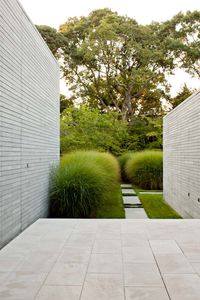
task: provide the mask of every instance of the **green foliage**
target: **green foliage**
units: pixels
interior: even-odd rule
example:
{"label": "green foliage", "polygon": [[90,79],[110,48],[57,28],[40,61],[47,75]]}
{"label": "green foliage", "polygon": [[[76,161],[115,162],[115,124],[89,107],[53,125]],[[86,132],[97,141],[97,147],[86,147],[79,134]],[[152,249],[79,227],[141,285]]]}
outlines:
{"label": "green foliage", "polygon": [[200,37],[199,33],[200,23],[200,12],[196,11],[176,14],[172,19],[165,22],[153,22],[149,25],[140,25],[133,19],[119,15],[109,9],[100,9],[91,12],[87,17],[74,17],[69,19],[61,26],[59,31],[48,26],[37,26],[40,32],[54,55],[60,59],[61,69],[69,89],[73,95],[73,99],[77,99],[93,108],[98,108],[104,113],[110,111],[119,112],[122,119],[129,121],[134,116],[142,115],[149,116],[161,115],[163,108],[162,99],[168,104],[170,100],[170,86],[166,77],[179,67],[194,76],[200,77]]}
{"label": "green foliage", "polygon": [[127,124],[124,122],[119,120],[119,115],[114,112],[107,113],[103,113],[97,109],[90,109],[86,106],[82,106],[79,108],[71,107],[66,110],[64,110],[61,116],[61,152],[64,153],[74,150],[80,149],[87,150],[91,150],[95,149],[101,151],[108,151],[114,154],[119,155],[123,150],[124,145],[128,135],[127,130]]}
{"label": "green foliage", "polygon": [[126,165],[128,160],[133,157],[134,153],[132,152],[127,152],[125,153],[118,158],[120,166],[121,172],[121,177],[124,182],[128,182],[129,181],[129,177],[128,179],[125,168]]}
{"label": "green foliage", "polygon": [[125,168],[126,168],[127,175],[130,180],[133,184],[137,185],[145,189],[162,189],[163,173],[163,158],[162,151],[154,151],[150,150],[152,151],[144,151],[136,153],[134,153],[132,158],[128,160],[128,161]]}
{"label": "green foliage", "polygon": [[128,128],[129,139],[127,143],[128,143],[128,150],[133,150],[154,149],[162,149],[162,117],[154,117],[138,116],[134,116],[129,123]]}
{"label": "green foliage", "polygon": [[130,122],[120,120],[120,115],[115,112],[102,113],[99,109],[92,109],[84,105],[83,105],[78,108],[72,106],[65,110],[61,115],[61,154],[66,153],[73,150],[77,150],[81,149],[86,150],[91,150],[108,151],[118,156],[128,151],[134,151],[146,149],[162,149],[162,117],[156,118],[144,117],[140,116],[132,118]]}
{"label": "green foliage", "polygon": [[180,219],[181,217],[177,212],[166,203],[162,195],[140,194],[139,193],[139,197],[144,208],[149,218],[158,219]]}
{"label": "green foliage", "polygon": [[111,193],[116,194],[116,190],[119,185],[119,168],[117,160],[110,154],[106,153],[100,153],[91,151],[87,152],[83,151],[77,151],[66,155],[62,158],[60,166],[52,171],[51,183],[50,202],[51,203],[50,210],[52,217],[95,217],[98,211],[101,207],[106,205],[107,200],[109,204]]}
{"label": "green foliage", "polygon": [[189,97],[194,93],[194,90],[189,89],[185,83],[182,88],[178,94],[177,95],[177,96],[171,99],[172,108],[175,108],[177,106]]}
{"label": "green foliage", "polygon": [[159,26],[160,31],[159,36],[166,39],[166,48],[168,48],[168,54],[173,60],[175,66],[183,69],[189,73],[194,76],[200,77],[200,24],[200,11],[187,11],[185,14],[179,13],[170,20],[165,22]]}
{"label": "green foliage", "polygon": [[66,109],[71,108],[69,107],[73,106],[74,102],[73,104],[73,99],[71,98],[67,98],[65,95],[61,94],[60,95],[60,113],[61,113]]}
{"label": "green foliage", "polygon": [[164,71],[169,71],[174,67],[167,55],[167,51],[164,45],[164,41],[158,38],[150,26],[146,26],[140,25],[134,20],[125,16],[120,16],[116,13],[108,9],[100,9],[90,13],[88,17],[77,17],[71,18],[64,24],[60,26],[60,31],[66,39],[66,43],[62,46],[64,63],[62,67],[64,76],[70,89],[76,96],[92,107],[99,107],[103,111],[119,111],[124,120],[137,113],[145,114],[143,113],[153,114],[161,109],[161,97],[169,92],[165,77]]}
{"label": "green foliage", "polygon": [[121,190],[120,185],[117,185],[116,187],[111,190],[108,190],[106,200],[105,198],[102,202],[101,200],[101,205],[97,208],[96,217],[97,218],[125,218],[125,213],[123,204],[122,199]]}
{"label": "green foliage", "polygon": [[51,51],[53,55],[57,58],[60,56],[58,52],[59,48],[66,42],[64,36],[55,29],[49,26],[43,25],[38,25],[36,26],[38,30],[47,44]]}

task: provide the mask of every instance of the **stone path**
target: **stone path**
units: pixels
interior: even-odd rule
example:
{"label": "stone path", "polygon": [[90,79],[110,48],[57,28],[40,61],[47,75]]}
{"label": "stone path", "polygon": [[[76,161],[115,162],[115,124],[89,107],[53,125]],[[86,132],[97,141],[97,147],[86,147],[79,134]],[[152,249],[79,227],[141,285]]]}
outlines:
{"label": "stone path", "polygon": [[140,200],[133,189],[131,184],[121,184],[122,192],[122,196],[125,209],[125,218],[128,219],[143,219],[147,218],[146,212],[145,211],[141,204]]}
{"label": "stone path", "polygon": [[153,220],[149,219],[141,220],[69,219],[40,219],[0,251],[0,300],[145,300],[200,300],[200,220]]}

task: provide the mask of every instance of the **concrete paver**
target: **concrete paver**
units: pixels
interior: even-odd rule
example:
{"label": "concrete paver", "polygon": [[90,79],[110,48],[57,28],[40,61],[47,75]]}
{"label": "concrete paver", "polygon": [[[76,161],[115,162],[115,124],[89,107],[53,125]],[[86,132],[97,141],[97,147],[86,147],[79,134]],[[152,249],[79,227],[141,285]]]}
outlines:
{"label": "concrete paver", "polygon": [[180,300],[199,300],[200,298],[200,279],[198,275],[194,274],[164,274],[163,277],[167,288],[170,295],[171,299]]}
{"label": "concrete paver", "polygon": [[58,262],[60,263],[55,263],[46,280],[45,284],[50,285],[82,285],[85,277],[88,264],[87,263],[71,262],[64,263]]}
{"label": "concrete paver", "polygon": [[0,300],[62,300],[66,299],[75,300],[135,300],[140,299],[157,300],[200,300],[200,220],[175,220],[125,219],[121,220],[75,219],[40,219],[2,249],[0,251]]}
{"label": "concrete paver", "polygon": [[163,282],[156,264],[154,262],[152,263],[125,263],[124,266],[124,274],[125,286],[152,286],[150,287],[158,286],[163,287]]}
{"label": "concrete paver", "polygon": [[126,219],[146,219],[147,217],[145,210],[142,208],[125,208],[125,211]]}
{"label": "concrete paver", "polygon": [[132,188],[132,184],[127,184],[123,183],[125,184],[121,184],[121,188]]}
{"label": "concrete paver", "polygon": [[49,285],[44,285],[41,289],[35,300],[56,300],[54,299],[65,300],[67,299],[72,300],[79,300],[80,298],[81,291],[82,287],[80,286],[63,286]]}
{"label": "concrete paver", "polygon": [[195,272],[192,266],[188,261],[183,254],[184,253],[174,253],[170,254],[155,254],[156,260],[160,269],[163,274],[180,274],[195,273]]}
{"label": "concrete paver", "polygon": [[131,188],[130,190],[129,188],[123,189],[122,187],[122,195],[135,195],[136,194],[134,190]]}
{"label": "concrete paver", "polygon": [[140,300],[138,299],[145,300],[169,300],[169,298],[165,288],[153,287],[127,287],[125,288],[126,300]]}
{"label": "concrete paver", "polygon": [[138,197],[136,196],[123,196],[122,199],[123,197],[123,201],[124,205],[129,204],[135,205],[140,204],[141,204],[141,203]]}
{"label": "concrete paver", "polygon": [[86,277],[85,283],[83,289],[81,300],[125,300],[124,295],[123,277],[122,274],[88,274]]}

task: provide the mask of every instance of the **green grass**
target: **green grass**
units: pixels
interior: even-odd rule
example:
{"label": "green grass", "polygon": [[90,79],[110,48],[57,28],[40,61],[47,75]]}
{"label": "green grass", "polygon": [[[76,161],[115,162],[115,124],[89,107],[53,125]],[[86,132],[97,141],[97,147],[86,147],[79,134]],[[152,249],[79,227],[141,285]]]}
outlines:
{"label": "green grass", "polygon": [[162,219],[180,219],[181,217],[177,212],[166,203],[163,197],[163,195],[142,194],[138,194],[138,195],[143,206],[149,218]]}
{"label": "green grass", "polygon": [[162,192],[162,190],[147,190],[139,187],[135,185],[133,185],[133,187],[136,193],[138,194],[140,192]]}
{"label": "green grass", "polygon": [[96,214],[96,218],[125,218],[125,211],[123,205],[121,191],[120,185],[118,185],[112,191],[108,192],[107,191],[107,196],[105,200],[102,202],[100,207],[98,207]]}

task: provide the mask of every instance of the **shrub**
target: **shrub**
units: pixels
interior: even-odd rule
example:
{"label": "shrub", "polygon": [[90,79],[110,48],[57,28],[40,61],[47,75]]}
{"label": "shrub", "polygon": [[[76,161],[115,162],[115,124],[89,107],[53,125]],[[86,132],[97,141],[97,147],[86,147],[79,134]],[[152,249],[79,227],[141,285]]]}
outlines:
{"label": "shrub", "polygon": [[92,151],[77,151],[66,155],[62,158],[60,166],[53,170],[51,178],[50,204],[50,212],[52,217],[86,217],[95,216],[96,211],[102,201],[106,200],[108,190],[112,190],[118,184],[119,176],[119,167],[117,161],[112,155],[105,153],[100,153]]}
{"label": "shrub", "polygon": [[126,165],[128,160],[132,157],[133,157],[133,152],[128,152],[126,153],[125,153],[118,158],[119,163],[121,172],[121,177],[124,182],[128,182],[129,181],[129,177],[128,179],[125,168]]}
{"label": "shrub", "polygon": [[98,109],[90,108],[85,105],[81,105],[80,108],[70,107],[64,111],[61,115],[60,133],[61,139],[61,153],[63,154],[68,153],[75,150],[89,150],[108,151],[116,155],[120,155],[123,151],[123,146],[125,142],[128,137],[127,127],[127,123],[121,120],[120,119],[120,114],[116,112],[111,112],[103,113]]}
{"label": "shrub", "polygon": [[141,187],[141,188],[148,189],[162,189],[163,175],[163,158],[162,151],[158,151],[154,150],[156,151],[146,151],[134,153],[133,157],[129,159],[126,165],[126,173],[128,177],[132,183]]}

